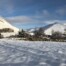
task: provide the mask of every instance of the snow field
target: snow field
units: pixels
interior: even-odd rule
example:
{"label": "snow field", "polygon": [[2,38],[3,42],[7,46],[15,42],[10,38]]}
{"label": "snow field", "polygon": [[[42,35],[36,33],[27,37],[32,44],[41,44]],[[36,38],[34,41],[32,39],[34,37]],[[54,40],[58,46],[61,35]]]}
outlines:
{"label": "snow field", "polygon": [[26,41],[12,40],[4,39],[0,39],[0,66],[66,66],[66,42],[47,42],[43,41],[45,42],[39,41],[33,41],[35,42],[30,41]]}

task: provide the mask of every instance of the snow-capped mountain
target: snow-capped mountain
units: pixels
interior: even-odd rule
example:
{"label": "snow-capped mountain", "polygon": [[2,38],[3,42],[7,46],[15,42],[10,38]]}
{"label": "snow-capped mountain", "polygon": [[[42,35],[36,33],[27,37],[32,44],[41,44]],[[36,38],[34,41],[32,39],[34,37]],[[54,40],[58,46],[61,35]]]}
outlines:
{"label": "snow-capped mountain", "polygon": [[30,28],[32,29],[28,29],[27,32],[28,34],[33,35],[34,35],[34,31],[39,30],[39,28]]}
{"label": "snow-capped mountain", "polygon": [[19,29],[15,27],[8,23],[10,22],[6,21],[3,17],[0,17],[0,29],[6,28],[10,28],[14,30],[14,32],[18,32],[19,30]]}
{"label": "snow-capped mountain", "polygon": [[62,33],[64,33],[66,28],[66,26],[63,24],[57,22],[52,24],[51,24],[44,27],[45,31],[43,32],[47,35],[52,35],[52,31],[57,32],[58,31]]}
{"label": "snow-capped mountain", "polygon": [[[39,27],[43,29],[45,34],[48,35],[52,35],[52,31],[56,32],[57,31],[62,33],[66,32],[64,30],[66,29],[66,25],[65,25],[61,23],[56,22],[54,23],[53,23],[43,27]],[[33,34],[34,36],[34,30],[35,32],[36,28],[35,29],[33,28],[28,31],[30,34],[30,35]],[[37,29],[39,29],[38,27]]]}
{"label": "snow-capped mountain", "polygon": [[0,17],[0,29],[3,29],[8,28],[13,30],[15,32],[7,32],[9,34],[4,33],[6,32],[3,33],[1,33],[5,36],[9,35],[13,34],[11,35],[18,33],[19,29],[13,26],[7,21],[2,17]]}

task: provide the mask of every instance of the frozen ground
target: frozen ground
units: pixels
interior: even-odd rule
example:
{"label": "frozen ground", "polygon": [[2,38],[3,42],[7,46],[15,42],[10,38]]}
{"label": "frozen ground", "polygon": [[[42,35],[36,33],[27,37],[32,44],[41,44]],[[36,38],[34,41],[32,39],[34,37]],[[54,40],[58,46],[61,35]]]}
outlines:
{"label": "frozen ground", "polygon": [[66,43],[62,42],[39,42],[41,41],[35,42],[23,41],[13,40],[1,39],[0,42],[0,66],[66,66]]}

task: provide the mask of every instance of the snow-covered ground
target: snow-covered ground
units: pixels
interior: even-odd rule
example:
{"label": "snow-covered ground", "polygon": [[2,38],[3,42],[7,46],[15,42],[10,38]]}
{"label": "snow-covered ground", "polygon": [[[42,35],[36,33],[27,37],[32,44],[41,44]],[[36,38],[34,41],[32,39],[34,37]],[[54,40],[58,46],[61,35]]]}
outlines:
{"label": "snow-covered ground", "polygon": [[12,40],[4,39],[0,39],[0,66],[66,66],[66,43],[64,42],[45,42],[37,41],[31,42],[33,41],[26,41]]}

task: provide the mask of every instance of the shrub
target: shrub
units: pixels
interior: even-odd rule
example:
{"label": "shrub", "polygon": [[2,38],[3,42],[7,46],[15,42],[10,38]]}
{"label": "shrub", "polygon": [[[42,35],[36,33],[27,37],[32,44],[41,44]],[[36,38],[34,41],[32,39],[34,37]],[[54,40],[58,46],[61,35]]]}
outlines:
{"label": "shrub", "polygon": [[25,38],[29,36],[23,29],[20,31],[19,30],[18,37]]}
{"label": "shrub", "polygon": [[0,29],[0,32],[13,32],[15,31],[9,28],[2,28],[4,29]]}
{"label": "shrub", "polygon": [[0,32],[0,38],[3,38],[3,36]]}

